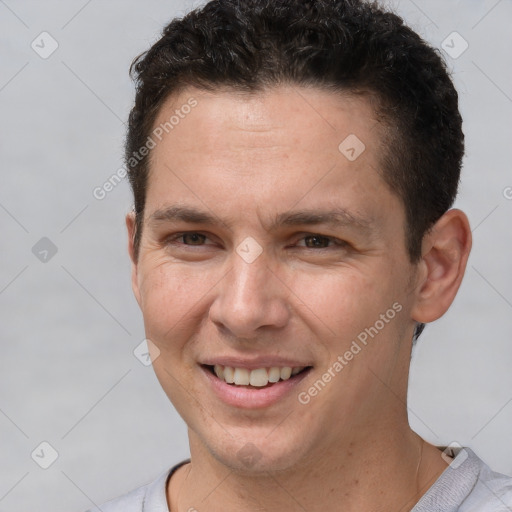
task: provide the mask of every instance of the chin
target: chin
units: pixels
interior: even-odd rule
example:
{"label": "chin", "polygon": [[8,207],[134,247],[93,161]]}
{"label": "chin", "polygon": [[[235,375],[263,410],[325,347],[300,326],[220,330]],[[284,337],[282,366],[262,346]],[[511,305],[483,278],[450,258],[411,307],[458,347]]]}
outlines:
{"label": "chin", "polygon": [[206,440],[205,447],[216,460],[223,465],[240,474],[253,475],[265,474],[269,472],[285,471],[300,465],[306,456],[305,449],[305,440],[297,438],[289,432],[283,431],[277,434],[277,429],[273,434],[252,432],[238,433],[236,440],[224,431],[221,439],[211,439],[211,430]]}

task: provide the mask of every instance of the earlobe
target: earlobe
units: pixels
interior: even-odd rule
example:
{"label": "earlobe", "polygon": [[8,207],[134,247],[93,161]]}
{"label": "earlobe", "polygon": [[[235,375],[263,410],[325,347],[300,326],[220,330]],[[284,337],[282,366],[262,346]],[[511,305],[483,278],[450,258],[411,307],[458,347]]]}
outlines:
{"label": "earlobe", "polygon": [[131,261],[131,279],[132,289],[139,306],[141,305],[140,298],[140,291],[138,281],[138,261],[134,246],[135,228],[135,212],[132,211],[127,214],[125,219],[127,228],[128,238],[128,250]]}
{"label": "earlobe", "polygon": [[422,247],[422,259],[419,264],[421,268],[415,294],[415,302],[411,313],[414,320],[423,323],[431,322],[442,316],[449,308],[455,297],[463,278],[472,243],[471,231],[467,217],[463,212],[457,209],[452,209],[447,212],[438,220],[429,233],[425,235]]}

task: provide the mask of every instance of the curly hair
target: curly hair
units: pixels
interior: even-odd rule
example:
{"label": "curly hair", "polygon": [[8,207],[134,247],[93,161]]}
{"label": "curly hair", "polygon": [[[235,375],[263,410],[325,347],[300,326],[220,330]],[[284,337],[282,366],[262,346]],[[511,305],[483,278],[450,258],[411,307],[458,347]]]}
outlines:
{"label": "curly hair", "polygon": [[[334,92],[366,95],[371,98],[376,117],[384,123],[380,155],[380,172],[386,184],[403,201],[406,217],[405,241],[410,261],[415,264],[421,258],[421,243],[424,236],[435,223],[452,205],[457,194],[464,147],[461,116],[458,109],[458,96],[439,51],[430,46],[397,15],[372,2],[361,0],[211,0],[203,6],[173,20],[164,28],[162,36],[152,47],[133,61],[130,72],[136,84],[136,99],[130,114],[125,147],[125,158],[134,197],[135,221],[134,251],[138,254],[142,230],[149,162],[148,155],[134,160],[133,155],[146,143],[160,108],[168,97],[190,86],[211,91],[226,87],[236,91],[253,93],[282,84],[316,87]],[[425,325],[417,324],[414,339],[418,337]]]}

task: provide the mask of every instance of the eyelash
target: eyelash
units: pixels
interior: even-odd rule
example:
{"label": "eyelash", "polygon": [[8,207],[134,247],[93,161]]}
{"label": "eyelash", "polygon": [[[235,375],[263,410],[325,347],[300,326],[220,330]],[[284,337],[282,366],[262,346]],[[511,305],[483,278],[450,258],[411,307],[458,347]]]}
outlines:
{"label": "eyelash", "polygon": [[[344,248],[348,246],[348,243],[344,241],[331,236],[323,235],[319,233],[306,233],[308,234],[303,234],[299,240],[300,241],[304,240],[308,238],[318,238],[322,240],[326,240],[333,245],[326,247],[318,247],[298,246],[308,249],[312,249],[317,251],[322,250],[330,249],[336,247],[340,248]],[[178,239],[182,238],[187,235],[199,235],[205,237],[205,239],[209,239],[207,235],[203,233],[194,231],[188,231],[174,234],[166,238],[165,241],[166,244],[171,244],[175,243]],[[179,245],[190,247],[200,247],[205,245],[203,244],[191,244],[179,243]]]}

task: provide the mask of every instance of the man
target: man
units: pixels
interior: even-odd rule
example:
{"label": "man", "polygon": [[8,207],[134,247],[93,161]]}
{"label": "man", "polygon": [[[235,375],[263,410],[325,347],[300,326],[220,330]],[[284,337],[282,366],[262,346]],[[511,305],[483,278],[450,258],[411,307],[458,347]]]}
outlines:
{"label": "man", "polygon": [[355,0],[215,0],[166,26],[162,38],[132,65],[138,89],[130,117],[125,154],[136,207],[127,217],[134,294],[142,310],[149,348],[158,380],[188,427],[191,458],[167,471],[152,483],[101,506],[103,512],[118,511],[403,511],[512,511],[512,480],[491,471],[468,447],[442,451],[413,433],[407,419],[407,382],[412,343],[426,324],[445,314],[461,284],[471,246],[471,233],[466,214],[452,207],[457,191],[464,142],[456,92],[439,55],[396,16],[375,5]]}

